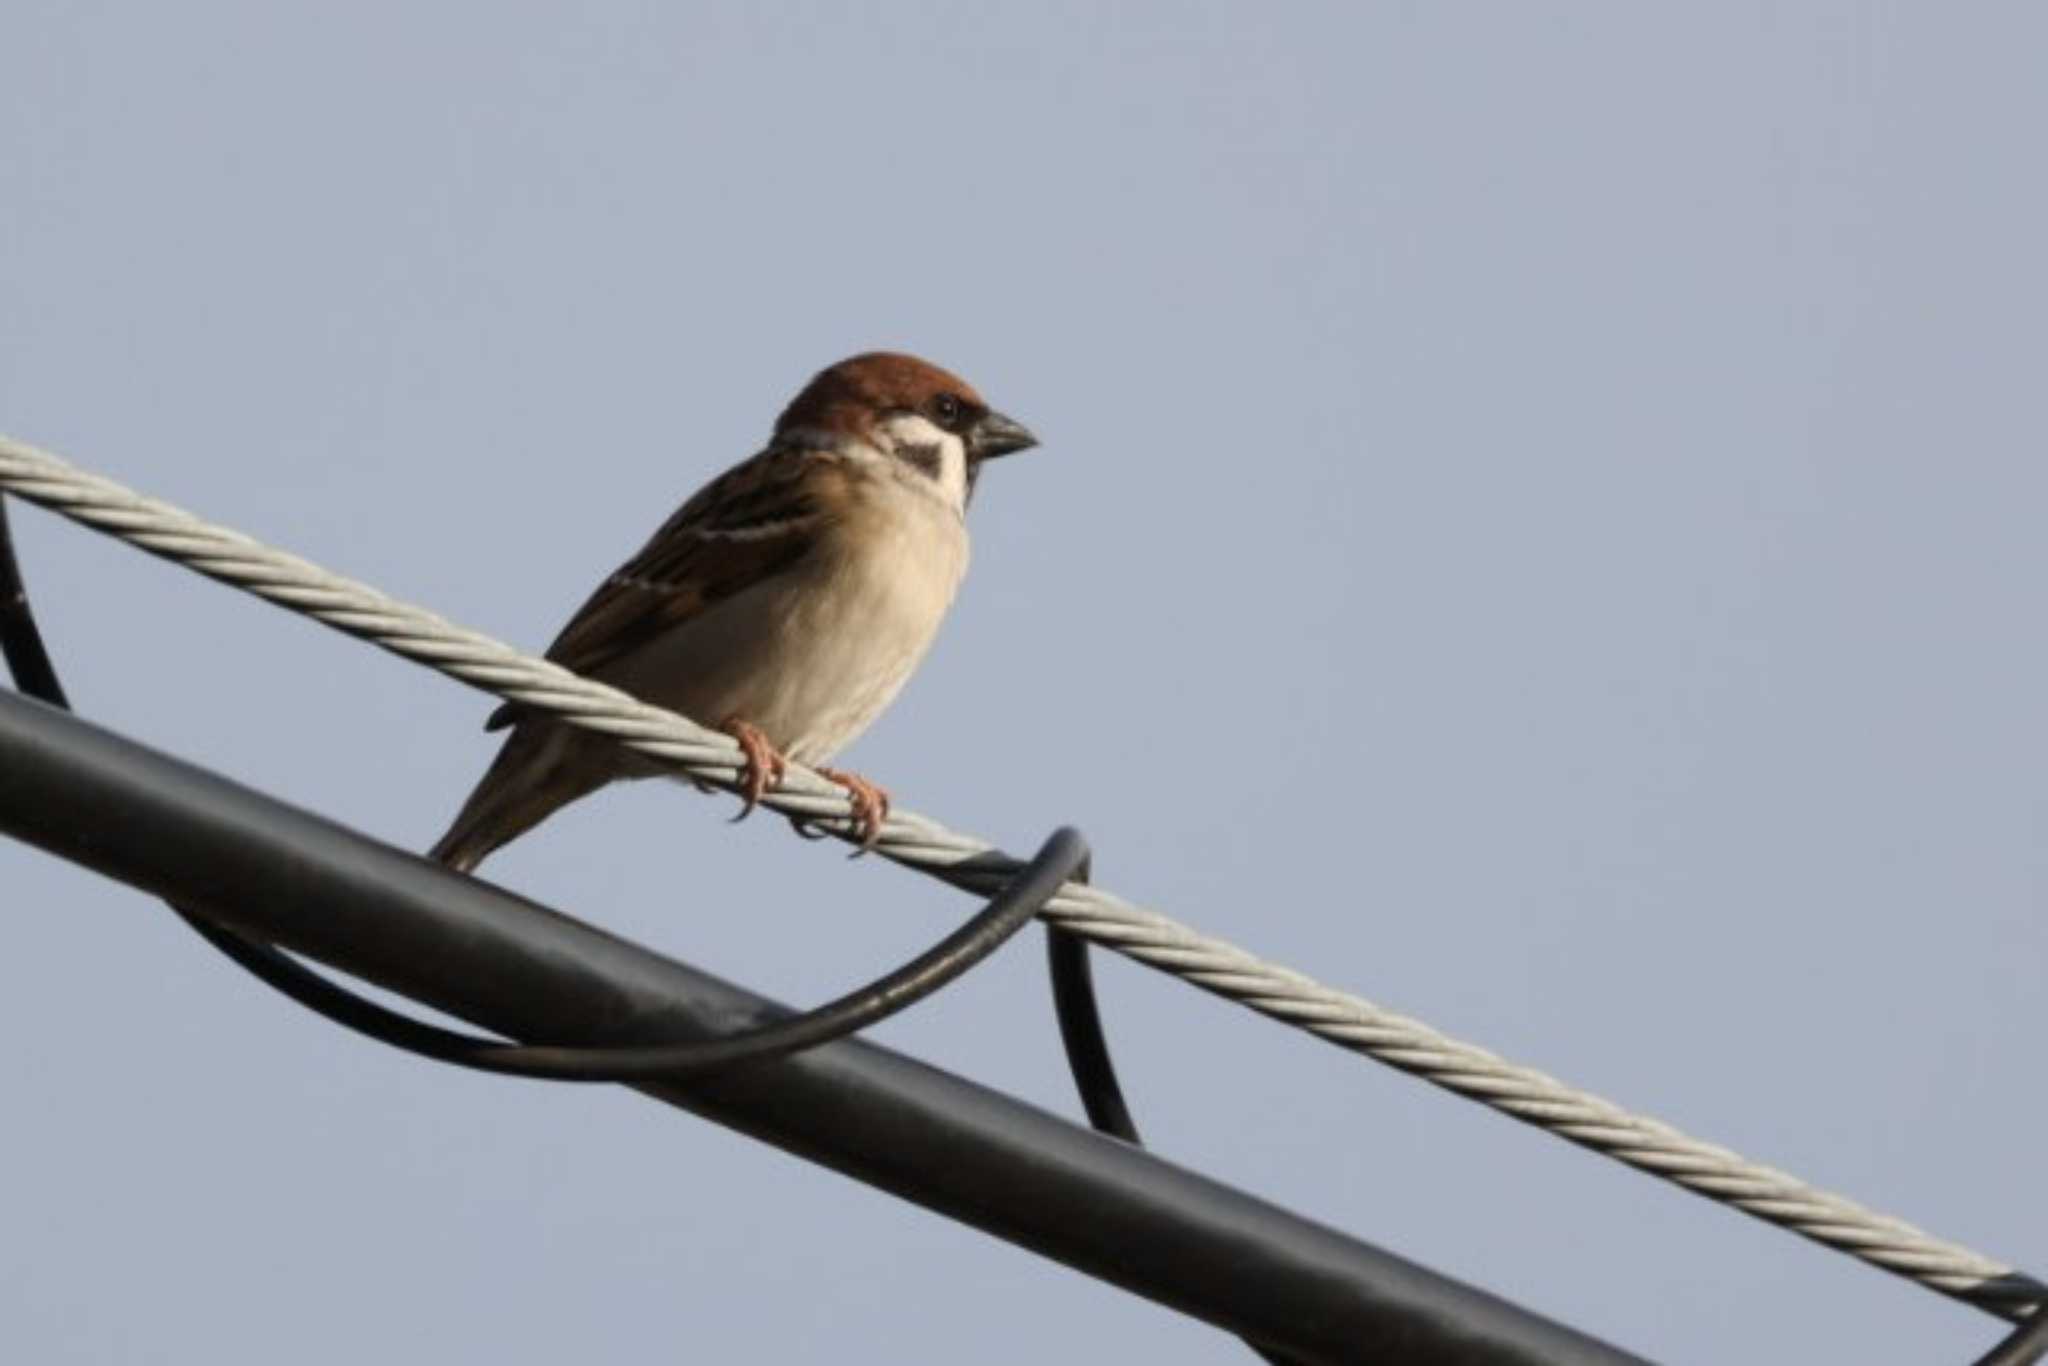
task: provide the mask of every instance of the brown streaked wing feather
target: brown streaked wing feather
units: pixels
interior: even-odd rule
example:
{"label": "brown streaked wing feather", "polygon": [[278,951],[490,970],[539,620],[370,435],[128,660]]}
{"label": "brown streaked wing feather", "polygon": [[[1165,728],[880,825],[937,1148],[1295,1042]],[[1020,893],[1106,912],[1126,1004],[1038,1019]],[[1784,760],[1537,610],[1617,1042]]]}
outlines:
{"label": "brown streaked wing feather", "polygon": [[[599,586],[550,645],[545,657],[574,672],[587,675],[727,598],[793,567],[810,549],[831,515],[808,482],[823,463],[837,461],[829,451],[772,447],[715,479],[674,514],[636,555]],[[499,729],[519,718],[520,707],[508,702],[493,712],[485,729]]]}

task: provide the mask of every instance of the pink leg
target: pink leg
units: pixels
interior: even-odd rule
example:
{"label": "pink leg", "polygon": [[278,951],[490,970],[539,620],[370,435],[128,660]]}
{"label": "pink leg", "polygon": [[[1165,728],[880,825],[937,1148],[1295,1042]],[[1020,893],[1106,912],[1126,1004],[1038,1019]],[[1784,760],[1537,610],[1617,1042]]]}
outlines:
{"label": "pink leg", "polygon": [[853,819],[863,852],[873,848],[891,809],[891,797],[887,790],[858,774],[821,766],[817,771],[830,781],[847,789],[851,798]]}
{"label": "pink leg", "polygon": [[765,793],[782,782],[787,770],[786,760],[774,747],[759,728],[737,717],[726,719],[720,729],[729,734],[741,745],[746,761],[742,774],[742,788],[743,808],[734,820],[742,819],[754,810]]}

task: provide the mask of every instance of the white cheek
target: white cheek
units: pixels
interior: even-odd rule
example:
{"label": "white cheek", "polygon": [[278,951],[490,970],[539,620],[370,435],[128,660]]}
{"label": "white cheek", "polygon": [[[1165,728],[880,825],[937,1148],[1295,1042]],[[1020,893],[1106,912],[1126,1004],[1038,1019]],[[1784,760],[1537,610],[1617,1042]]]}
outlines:
{"label": "white cheek", "polygon": [[956,508],[964,505],[967,490],[965,445],[961,437],[916,414],[901,414],[888,420],[883,426],[891,441],[900,446],[935,446],[940,452],[940,468],[936,482],[939,489]]}

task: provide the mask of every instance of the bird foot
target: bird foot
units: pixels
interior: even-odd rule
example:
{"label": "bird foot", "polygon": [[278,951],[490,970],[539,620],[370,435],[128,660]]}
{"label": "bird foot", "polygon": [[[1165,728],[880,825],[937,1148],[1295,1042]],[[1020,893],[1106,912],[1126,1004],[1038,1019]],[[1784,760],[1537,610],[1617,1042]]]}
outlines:
{"label": "bird foot", "polygon": [[719,728],[740,743],[745,759],[741,774],[742,810],[734,817],[735,821],[743,819],[754,810],[765,793],[782,782],[787,772],[787,762],[758,727],[737,717],[727,719]]}
{"label": "bird foot", "polygon": [[816,770],[822,777],[848,790],[852,808],[851,817],[859,841],[860,853],[873,849],[891,809],[891,795],[886,789],[855,773],[822,766]]}

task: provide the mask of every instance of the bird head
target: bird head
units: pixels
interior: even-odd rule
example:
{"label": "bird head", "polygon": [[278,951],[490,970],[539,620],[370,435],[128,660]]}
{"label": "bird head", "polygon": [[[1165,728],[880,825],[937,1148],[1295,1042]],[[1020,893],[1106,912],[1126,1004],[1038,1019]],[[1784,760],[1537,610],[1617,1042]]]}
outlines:
{"label": "bird head", "polygon": [[775,426],[778,439],[803,431],[823,432],[834,438],[861,442],[949,491],[963,505],[972,492],[983,462],[1036,446],[1037,438],[1021,423],[991,408],[970,384],[938,366],[904,353],[872,352],[846,359],[820,372],[786,408]]}

